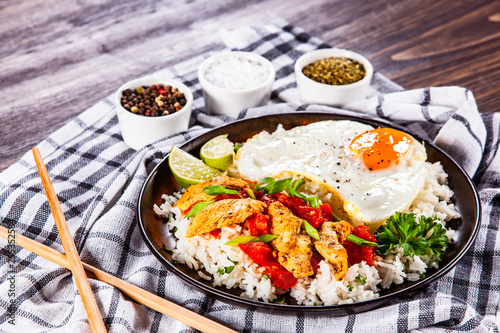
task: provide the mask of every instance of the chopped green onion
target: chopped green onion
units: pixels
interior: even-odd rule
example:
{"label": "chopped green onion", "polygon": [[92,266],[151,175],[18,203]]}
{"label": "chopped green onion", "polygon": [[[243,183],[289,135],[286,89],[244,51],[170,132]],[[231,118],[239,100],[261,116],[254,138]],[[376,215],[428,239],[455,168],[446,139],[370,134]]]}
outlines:
{"label": "chopped green onion", "polygon": [[299,178],[292,181],[288,183],[287,190],[288,194],[293,197],[296,197],[301,199],[307,203],[312,207],[315,208],[319,208],[319,200],[317,196],[314,196],[308,197],[301,193],[297,191],[301,186],[305,184],[305,180],[303,178]]}
{"label": "chopped green onion", "polygon": [[270,177],[266,177],[262,179],[261,179],[254,188],[255,191],[261,191],[265,193],[270,195],[284,191],[288,186],[289,182],[292,178],[287,178],[279,180],[275,180],[274,178]]}
{"label": "chopped green onion", "polygon": [[299,178],[292,181],[290,185],[293,190],[298,190],[301,186],[305,184],[305,180],[303,178]]}
{"label": "chopped green onion", "polygon": [[169,254],[172,254],[173,252],[172,250],[167,248],[164,243],[162,246],[162,250],[163,250]]}
{"label": "chopped green onion", "polygon": [[305,184],[305,180],[303,178],[299,178],[292,181],[289,185],[287,189],[287,192],[291,195],[289,196],[297,197],[301,199],[307,203],[312,207],[315,208],[319,208],[319,200],[317,196],[312,196],[308,197],[302,194],[297,191],[301,186]]}
{"label": "chopped green onion", "polygon": [[199,202],[195,204],[185,216],[187,218],[193,217],[195,216],[203,209],[214,202],[215,201],[209,201],[205,202]]}
{"label": "chopped green onion", "polygon": [[287,304],[285,303],[287,295],[288,294],[280,294],[282,295],[278,295],[274,300],[270,301],[275,304]]}
{"label": "chopped green onion", "polygon": [[254,189],[256,191],[261,191],[269,195],[281,192],[286,190],[290,196],[300,198],[314,208],[319,208],[319,200],[317,196],[308,197],[302,194],[297,191],[304,183],[305,185],[305,180],[301,178],[292,181],[292,178],[288,178],[277,180],[271,177],[266,177],[261,179]]}
{"label": "chopped green onion", "polygon": [[237,152],[241,147],[237,144],[235,144],[234,147],[234,153],[238,153]]}
{"label": "chopped green onion", "polygon": [[214,196],[222,194],[236,194],[243,198],[239,192],[235,190],[228,189],[225,187],[221,185],[213,185],[211,186],[206,187],[203,189],[203,193],[208,194],[206,195]]}
{"label": "chopped green onion", "polygon": [[358,274],[354,280],[354,282],[359,282],[363,284],[366,284],[367,282],[367,277],[360,274]]}
{"label": "chopped green onion", "polygon": [[252,240],[256,238],[256,236],[239,236],[226,243],[223,245],[232,245],[230,246],[241,244],[245,244],[252,241]]}
{"label": "chopped green onion", "polygon": [[233,271],[235,267],[235,265],[231,266],[227,266],[223,268],[220,268],[216,271],[221,275],[225,274],[229,274]]}
{"label": "chopped green onion", "polygon": [[231,259],[228,257],[227,258],[228,260],[235,265],[236,265],[240,262],[236,261],[235,261]]}
{"label": "chopped green onion", "polygon": [[369,247],[377,247],[378,245],[377,243],[365,240],[361,238],[356,236],[353,234],[349,234],[346,238],[346,240],[350,241],[360,246]]}
{"label": "chopped green onion", "polygon": [[255,200],[256,200],[256,198],[255,194],[251,188],[248,188],[247,191],[246,191],[249,196],[250,197]]}
{"label": "chopped green onion", "polygon": [[338,222],[341,221],[340,218],[338,218],[332,211],[331,213],[333,217],[334,222]]}
{"label": "chopped green onion", "polygon": [[348,283],[347,287],[349,291],[352,291],[353,289],[353,287],[349,284]]}
{"label": "chopped green onion", "polygon": [[309,196],[311,197],[306,197],[305,201],[312,207],[315,208],[319,208],[319,200],[317,196]]}
{"label": "chopped green onion", "polygon": [[316,240],[320,240],[320,237],[318,232],[316,228],[315,228],[305,220],[304,221],[304,227],[307,234],[311,237]]}
{"label": "chopped green onion", "polygon": [[263,275],[262,278],[267,279],[265,280],[269,279],[269,276],[265,275]]}
{"label": "chopped green onion", "polygon": [[224,267],[224,270],[226,274],[229,274],[234,270],[235,266],[227,266],[229,267]]}
{"label": "chopped green onion", "polygon": [[278,236],[279,235],[269,234],[264,234],[266,235],[262,235],[252,240],[252,242],[262,242],[267,243],[277,238]]}
{"label": "chopped green onion", "polygon": [[262,242],[266,243],[271,241],[278,237],[278,235],[269,234],[265,234],[257,237],[255,236],[239,236],[224,244],[225,245],[232,245],[230,246],[241,244],[245,244],[251,242]]}

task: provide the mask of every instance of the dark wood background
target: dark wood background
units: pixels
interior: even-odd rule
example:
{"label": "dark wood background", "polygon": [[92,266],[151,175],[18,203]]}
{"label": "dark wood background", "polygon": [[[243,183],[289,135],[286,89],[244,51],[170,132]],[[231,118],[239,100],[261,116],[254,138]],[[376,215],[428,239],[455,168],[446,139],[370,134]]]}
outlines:
{"label": "dark wood background", "polygon": [[33,146],[86,109],[113,92],[126,81],[174,64],[210,50],[223,48],[217,32],[221,28],[234,28],[248,24],[268,23],[278,16],[335,46],[360,52],[372,61],[375,69],[407,89],[432,86],[457,85],[468,88],[474,93],[480,112],[499,112],[500,95],[500,1],[472,0],[468,1],[436,0],[354,0],[344,1],[312,0],[184,0],[161,1],[157,0],[125,1],[99,0],[1,0],[0,5],[0,171],[16,161]]}

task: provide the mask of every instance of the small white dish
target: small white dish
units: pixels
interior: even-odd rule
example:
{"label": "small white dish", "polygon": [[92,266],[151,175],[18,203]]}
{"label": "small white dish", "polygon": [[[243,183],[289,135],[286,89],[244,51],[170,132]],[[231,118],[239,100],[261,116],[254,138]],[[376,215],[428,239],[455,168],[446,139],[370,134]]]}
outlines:
{"label": "small white dish", "polygon": [[[342,49],[333,48],[329,49],[319,49],[304,54],[297,60],[294,67],[300,99],[303,103],[314,104],[320,104],[341,107],[357,100],[365,98],[367,94],[373,74],[373,67],[369,60],[357,53]],[[354,83],[343,85],[333,85],[317,82],[304,75],[302,71],[305,66],[316,61],[330,57],[347,58],[358,61],[364,66],[366,73],[364,78]]]}
{"label": "small white dish", "polygon": [[[138,150],[149,144],[166,137],[170,136],[188,129],[192,108],[193,96],[189,88],[182,83],[178,81],[149,76],[127,82],[119,88],[115,94],[115,101],[116,109],[122,136],[126,144],[133,149]],[[141,86],[151,86],[156,84],[165,86],[167,85],[176,88],[184,95],[186,102],[184,106],[179,110],[168,115],[152,117],[137,114],[127,110],[121,105],[122,92],[127,89],[134,90]]]}
{"label": "small white dish", "polygon": [[198,70],[198,77],[203,93],[206,108],[208,113],[218,115],[227,115],[236,113],[244,109],[264,105],[268,103],[271,93],[273,83],[275,79],[275,70],[270,61],[259,55],[253,53],[233,51],[215,55],[203,61]]}

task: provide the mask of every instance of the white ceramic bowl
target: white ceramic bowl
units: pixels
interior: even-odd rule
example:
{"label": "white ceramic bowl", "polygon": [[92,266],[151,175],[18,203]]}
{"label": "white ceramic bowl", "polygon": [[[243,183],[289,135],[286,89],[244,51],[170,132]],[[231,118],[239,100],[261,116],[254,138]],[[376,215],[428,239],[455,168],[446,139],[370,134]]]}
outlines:
{"label": "white ceramic bowl", "polygon": [[[198,70],[198,77],[202,90],[207,111],[212,114],[219,115],[227,115],[236,113],[247,108],[265,105],[269,100],[275,76],[275,70],[271,63],[263,57],[254,53],[233,51],[235,52],[226,52],[212,56],[204,61],[200,66]],[[217,85],[213,79],[210,83],[207,70],[211,72],[216,71],[215,67],[228,59],[234,64],[234,59],[242,59],[243,62],[247,60],[254,64],[258,64],[267,75],[262,83],[242,89],[236,89],[232,87],[226,88],[229,85],[221,84]],[[243,66],[230,71],[229,75],[223,76],[227,79],[233,78],[250,81],[248,77],[244,77],[245,73]]]}
{"label": "white ceramic bowl", "polygon": [[[303,55],[296,61],[294,69],[300,98],[303,103],[314,104],[320,104],[341,107],[355,101],[366,97],[373,74],[373,67],[369,61],[360,54],[347,50],[333,48],[329,49],[320,49],[309,52]],[[364,78],[357,82],[345,85],[330,85],[317,82],[307,77],[302,73],[302,69],[307,65],[316,61],[330,57],[343,57],[352,59],[361,63],[365,68],[366,74]]]}
{"label": "white ceramic bowl", "polygon": [[[128,146],[136,150],[161,139],[188,129],[190,117],[192,109],[193,96],[189,88],[182,83],[178,81],[149,76],[149,77],[142,78],[127,82],[119,88],[115,95],[115,101],[118,119],[123,139]],[[127,89],[134,89],[140,86],[150,86],[156,84],[167,85],[174,87],[184,94],[187,103],[178,111],[169,115],[153,117],[145,116],[133,113],[125,109],[120,102],[123,91]]]}

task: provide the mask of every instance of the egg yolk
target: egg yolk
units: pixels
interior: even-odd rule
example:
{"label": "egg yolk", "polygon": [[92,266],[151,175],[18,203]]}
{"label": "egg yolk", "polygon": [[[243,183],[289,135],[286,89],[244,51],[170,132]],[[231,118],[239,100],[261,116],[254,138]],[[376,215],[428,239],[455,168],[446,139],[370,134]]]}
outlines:
{"label": "egg yolk", "polygon": [[378,128],[360,134],[353,139],[349,147],[351,151],[357,154],[369,170],[379,170],[389,168],[394,164],[398,164],[401,157],[407,154],[412,145],[413,138],[405,133],[394,129],[386,128]]}

